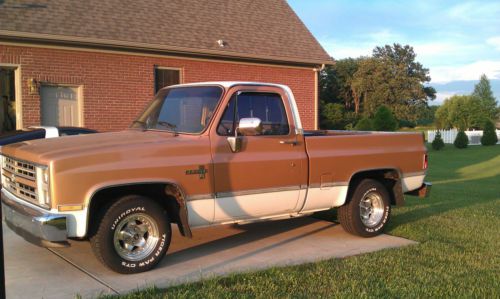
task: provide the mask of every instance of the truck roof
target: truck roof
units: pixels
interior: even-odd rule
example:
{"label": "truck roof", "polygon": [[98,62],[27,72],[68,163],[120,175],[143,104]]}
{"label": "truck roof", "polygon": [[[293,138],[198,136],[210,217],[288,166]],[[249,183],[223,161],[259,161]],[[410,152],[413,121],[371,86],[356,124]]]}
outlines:
{"label": "truck roof", "polygon": [[230,88],[236,85],[249,85],[268,86],[272,86],[281,88],[286,90],[290,88],[289,87],[285,85],[280,84],[268,83],[264,82],[242,81],[206,81],[208,82],[203,82],[187,83],[168,86],[171,87],[176,87],[193,86],[214,85],[220,85],[226,88]]}

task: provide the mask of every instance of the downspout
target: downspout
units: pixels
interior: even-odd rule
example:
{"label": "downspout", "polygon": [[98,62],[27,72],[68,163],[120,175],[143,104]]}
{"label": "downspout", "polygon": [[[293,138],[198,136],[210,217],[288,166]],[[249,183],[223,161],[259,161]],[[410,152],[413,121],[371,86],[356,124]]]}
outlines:
{"label": "downspout", "polygon": [[318,86],[319,82],[319,72],[320,72],[325,69],[325,64],[322,64],[320,68],[314,68],[313,71],[315,72],[314,77],[314,113],[315,111],[314,118],[314,130],[318,130],[319,126],[319,90]]}

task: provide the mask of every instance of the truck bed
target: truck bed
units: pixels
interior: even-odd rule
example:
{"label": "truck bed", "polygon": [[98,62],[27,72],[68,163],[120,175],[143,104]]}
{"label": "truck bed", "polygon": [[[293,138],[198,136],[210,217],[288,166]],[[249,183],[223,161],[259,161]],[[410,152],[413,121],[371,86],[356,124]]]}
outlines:
{"label": "truck bed", "polygon": [[[374,169],[389,169],[397,171],[401,177],[414,176],[424,176],[423,164],[426,148],[422,140],[422,134],[410,132],[370,132],[348,131],[306,131],[304,134],[307,153],[310,161],[309,168],[309,184],[318,185],[340,184],[349,182],[353,175],[361,171],[368,171]],[[412,186],[407,186],[411,191]]]}

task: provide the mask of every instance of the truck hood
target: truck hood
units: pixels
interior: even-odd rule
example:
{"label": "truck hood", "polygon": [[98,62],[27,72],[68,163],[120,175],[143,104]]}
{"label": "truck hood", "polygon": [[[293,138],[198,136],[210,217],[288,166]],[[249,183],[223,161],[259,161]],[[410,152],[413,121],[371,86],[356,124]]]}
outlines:
{"label": "truck hood", "polygon": [[172,140],[182,140],[183,138],[175,137],[171,132],[127,130],[119,132],[90,134],[74,136],[66,136],[57,138],[43,139],[22,142],[9,145],[2,147],[2,154],[23,160],[47,165],[52,161],[81,156],[82,157],[91,156],[97,154],[115,152],[120,152],[133,149],[139,146],[143,146],[154,143],[171,143]]}

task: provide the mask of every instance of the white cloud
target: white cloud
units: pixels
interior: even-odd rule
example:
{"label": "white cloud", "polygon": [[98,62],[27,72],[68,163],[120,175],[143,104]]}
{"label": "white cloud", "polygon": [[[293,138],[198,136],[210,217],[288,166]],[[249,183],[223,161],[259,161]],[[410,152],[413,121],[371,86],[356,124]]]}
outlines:
{"label": "white cloud", "polygon": [[391,44],[405,39],[404,38],[403,36],[388,29],[382,29],[382,30],[370,33],[368,35],[369,40],[376,43],[378,45]]}
{"label": "white cloud", "polygon": [[500,79],[500,61],[484,60],[486,61],[478,61],[469,64],[456,66],[436,66],[430,69],[430,73],[432,78],[432,83],[442,83],[460,80],[478,80],[482,74],[486,74],[489,79]]}
{"label": "white cloud", "polygon": [[500,51],[500,36],[496,36],[488,38],[486,42],[490,45],[494,47],[496,50]]}
{"label": "white cloud", "polygon": [[[432,83],[444,83],[459,80],[476,80],[484,73],[491,79],[500,79],[500,60],[487,54],[492,51],[490,47],[489,51],[485,43],[467,43],[460,39],[451,38],[446,40],[425,42],[425,41],[416,42],[408,39],[402,35],[387,29],[383,29],[365,34],[356,38],[357,42],[332,39],[322,39],[322,43],[326,50],[336,59],[341,59],[350,57],[355,58],[361,56],[370,56],[374,48],[385,44],[399,43],[412,45],[417,56],[416,60],[424,65],[424,67],[429,68],[432,81]],[[500,36],[493,36],[486,41],[489,44],[500,50]]]}
{"label": "white cloud", "polygon": [[500,12],[500,6],[496,1],[492,1],[488,3],[484,1],[471,1],[461,3],[453,7],[449,10],[447,14],[450,18],[457,19],[461,21],[470,22],[477,22],[498,21],[498,15]]}
{"label": "white cloud", "polygon": [[330,55],[336,59],[341,59],[350,57],[355,58],[362,56],[371,56],[374,48],[378,46],[382,46],[386,44],[403,43],[404,37],[388,29],[383,29],[381,30],[367,33],[355,38],[356,42],[351,41],[347,43],[345,41],[326,38],[321,38],[321,44]]}

